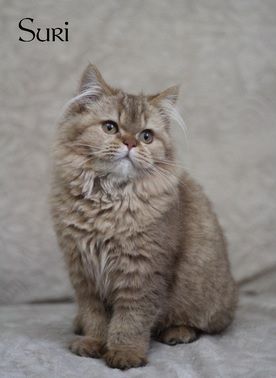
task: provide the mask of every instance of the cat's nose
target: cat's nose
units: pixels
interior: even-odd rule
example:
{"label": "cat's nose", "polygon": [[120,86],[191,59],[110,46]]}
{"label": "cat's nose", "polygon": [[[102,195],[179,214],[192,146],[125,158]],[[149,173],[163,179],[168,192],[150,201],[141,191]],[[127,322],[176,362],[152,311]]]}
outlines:
{"label": "cat's nose", "polygon": [[134,137],[130,136],[125,137],[123,139],[123,143],[127,146],[130,151],[132,148],[137,146],[137,141]]}

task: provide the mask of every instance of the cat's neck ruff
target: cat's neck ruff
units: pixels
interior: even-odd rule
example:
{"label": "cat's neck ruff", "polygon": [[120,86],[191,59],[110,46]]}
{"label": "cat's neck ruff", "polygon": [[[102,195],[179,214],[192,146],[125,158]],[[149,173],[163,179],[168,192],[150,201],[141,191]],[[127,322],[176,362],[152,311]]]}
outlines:
{"label": "cat's neck ruff", "polygon": [[152,196],[156,197],[165,194],[171,193],[172,197],[177,190],[179,179],[175,174],[168,173],[168,176],[156,176],[154,173],[143,177],[131,178],[118,177],[111,174],[104,176],[98,176],[93,170],[83,171],[83,173],[79,176],[80,180],[79,185],[81,186],[82,194],[85,199],[92,200],[97,196],[104,196],[113,200],[118,200],[133,196],[138,197],[145,201],[149,200]]}

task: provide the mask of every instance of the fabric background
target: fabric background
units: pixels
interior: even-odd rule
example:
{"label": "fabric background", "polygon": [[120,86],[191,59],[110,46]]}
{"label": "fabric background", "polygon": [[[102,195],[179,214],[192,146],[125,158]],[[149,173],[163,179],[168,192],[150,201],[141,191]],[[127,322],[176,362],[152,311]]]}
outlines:
{"label": "fabric background", "polygon": [[149,363],[145,368],[131,369],[126,372],[108,368],[102,360],[78,357],[70,352],[67,346],[72,337],[72,319],[75,312],[72,304],[31,305],[3,306],[0,315],[0,328],[1,332],[0,345],[0,378],[74,378],[78,377],[101,378],[224,378],[275,378],[276,372],[275,359],[276,341],[275,337],[276,329],[276,303],[275,296],[266,294],[261,297],[242,296],[236,318],[230,328],[222,334],[217,336],[203,335],[199,340],[187,345],[180,344],[173,347],[152,341],[149,353]]}
{"label": "fabric background", "polygon": [[[98,65],[107,81],[131,92],[154,92],[176,83],[182,83],[182,92],[179,102],[179,108],[188,127],[189,138],[186,145],[182,134],[178,133],[180,155],[184,165],[203,186],[214,204],[229,241],[229,253],[235,277],[239,280],[249,278],[276,267],[276,147],[276,63],[276,1],[176,1],[151,0],[147,1],[53,1],[1,1],[1,6],[0,117],[0,183],[1,187],[0,206],[0,303],[13,303],[71,296],[71,291],[49,218],[47,198],[49,190],[50,147],[53,139],[57,120],[65,103],[75,92],[81,72],[90,60]],[[69,22],[69,42],[19,42],[18,37],[25,34],[18,27],[18,22],[25,17],[33,17],[35,28],[64,26],[65,21]]]}

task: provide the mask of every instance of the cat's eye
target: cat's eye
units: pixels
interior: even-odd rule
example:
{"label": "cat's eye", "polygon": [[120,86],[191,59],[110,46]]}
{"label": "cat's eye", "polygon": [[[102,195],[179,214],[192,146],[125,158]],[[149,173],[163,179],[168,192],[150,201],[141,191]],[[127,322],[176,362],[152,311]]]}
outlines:
{"label": "cat's eye", "polygon": [[145,130],[144,130],[140,133],[139,138],[142,142],[148,144],[152,143],[153,139],[153,132],[151,130],[147,129]]}
{"label": "cat's eye", "polygon": [[102,124],[102,128],[105,133],[110,134],[115,134],[117,133],[119,129],[118,130],[118,126],[116,122],[109,120],[107,121],[106,121]]}

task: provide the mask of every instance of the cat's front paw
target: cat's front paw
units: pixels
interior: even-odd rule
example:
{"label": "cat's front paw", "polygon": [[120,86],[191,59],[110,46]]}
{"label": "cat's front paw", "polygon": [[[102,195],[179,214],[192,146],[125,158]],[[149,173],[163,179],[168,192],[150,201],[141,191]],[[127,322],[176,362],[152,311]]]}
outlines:
{"label": "cat's front paw", "polygon": [[147,359],[145,355],[140,352],[133,349],[127,350],[110,349],[103,356],[105,360],[107,365],[112,368],[117,368],[123,370],[124,370],[135,367],[141,367],[146,365],[147,363]]}
{"label": "cat's front paw", "polygon": [[83,336],[72,341],[69,346],[69,349],[75,354],[86,357],[99,358],[102,356],[103,350],[103,344],[100,342],[91,337],[87,336]]}

